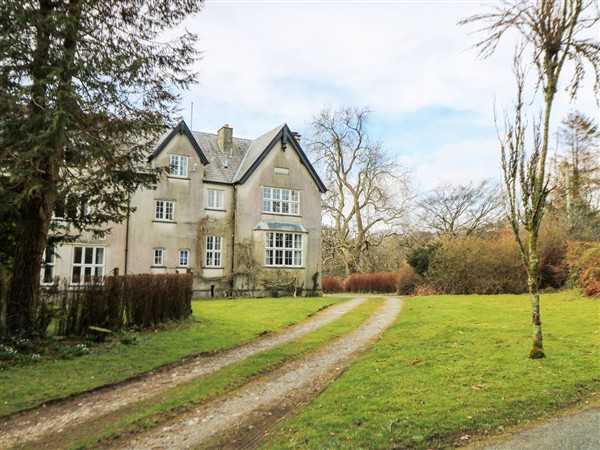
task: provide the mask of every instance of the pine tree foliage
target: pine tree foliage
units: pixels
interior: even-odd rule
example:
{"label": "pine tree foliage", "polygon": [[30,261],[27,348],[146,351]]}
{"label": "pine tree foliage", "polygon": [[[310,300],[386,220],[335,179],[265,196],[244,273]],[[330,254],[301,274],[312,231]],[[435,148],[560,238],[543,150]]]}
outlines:
{"label": "pine tree foliage", "polygon": [[166,39],[167,31],[201,9],[202,2],[195,0],[128,0],[115,2],[102,0],[0,0],[0,84],[2,91],[0,98],[0,211],[3,219],[16,212],[16,246],[13,259],[12,293],[8,306],[8,327],[10,332],[31,332],[33,307],[37,297],[41,259],[46,243],[53,211],[58,204],[67,209],[75,232],[90,230],[101,236],[105,232],[107,221],[120,222],[128,213],[128,196],[139,187],[152,185],[159,174],[145,168],[146,156],[155,137],[174,118],[177,90],[187,87],[197,76],[188,69],[199,56],[194,46],[197,37],[187,32],[173,39]]}

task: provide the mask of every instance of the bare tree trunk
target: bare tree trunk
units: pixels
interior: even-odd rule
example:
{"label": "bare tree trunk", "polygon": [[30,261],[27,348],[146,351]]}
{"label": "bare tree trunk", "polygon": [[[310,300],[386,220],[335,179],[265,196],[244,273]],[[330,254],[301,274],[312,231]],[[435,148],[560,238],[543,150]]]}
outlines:
{"label": "bare tree trunk", "polygon": [[543,346],[543,341],[540,305],[540,300],[537,277],[538,277],[539,261],[537,253],[537,247],[538,235],[537,230],[529,235],[529,264],[527,268],[528,278],[528,286],[531,299],[533,336],[533,342],[529,357],[532,359],[538,359],[545,358]]}

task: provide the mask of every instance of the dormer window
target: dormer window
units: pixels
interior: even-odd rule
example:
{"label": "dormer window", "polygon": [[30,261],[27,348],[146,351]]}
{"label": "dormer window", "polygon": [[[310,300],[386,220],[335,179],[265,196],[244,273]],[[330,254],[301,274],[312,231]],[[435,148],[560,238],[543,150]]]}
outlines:
{"label": "dormer window", "polygon": [[170,157],[170,174],[171,176],[184,178],[188,176],[188,157],[181,155],[175,155],[171,154]]}

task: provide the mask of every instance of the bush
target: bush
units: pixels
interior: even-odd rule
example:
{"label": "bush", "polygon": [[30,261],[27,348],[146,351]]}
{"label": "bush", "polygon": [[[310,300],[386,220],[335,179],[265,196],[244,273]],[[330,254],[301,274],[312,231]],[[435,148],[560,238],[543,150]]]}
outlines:
{"label": "bush", "polygon": [[596,297],[600,295],[600,243],[596,242],[570,242],[566,258],[569,266],[571,279],[577,286],[583,290],[583,296]]}
{"label": "bush", "polygon": [[377,274],[353,274],[346,280],[345,284],[347,292],[364,293],[396,293],[398,288],[399,281],[399,277],[398,273],[379,273]]}
{"label": "bush", "polygon": [[324,294],[325,293],[340,293],[345,291],[343,280],[337,277],[328,277],[323,279],[321,283]]}
{"label": "bush", "polygon": [[539,276],[538,280],[540,289],[558,289],[564,286],[569,277],[569,269],[566,258],[568,247],[568,238],[564,231],[550,223],[541,229],[540,236],[538,254],[540,263]]}
{"label": "bush", "polygon": [[518,248],[511,234],[507,232],[502,232],[490,239],[484,239],[469,237],[447,241],[440,246],[433,257],[426,275],[427,283],[437,292],[443,294],[481,294],[522,293],[527,291],[527,277]]}
{"label": "bush", "polygon": [[[75,288],[70,288],[65,281],[62,286],[42,291],[41,300],[38,310],[38,316],[46,319],[37,321],[47,327],[50,322],[49,317],[56,319],[56,333],[62,335],[83,335],[93,326],[114,330],[137,327],[154,327],[166,321],[185,319],[190,316],[193,278],[191,274],[166,274],[160,275],[143,274],[139,275],[114,276],[106,277],[102,280]],[[39,333],[45,335],[45,328]]]}
{"label": "bush", "polygon": [[418,286],[423,282],[422,278],[414,271],[412,267],[408,266],[403,266],[398,273],[398,280],[397,293],[401,295],[412,295],[415,291]]}
{"label": "bush", "polygon": [[583,296],[587,297],[600,298],[600,281],[598,281],[594,280],[586,286],[585,290],[583,292]]}
{"label": "bush", "polygon": [[439,243],[432,243],[416,248],[409,253],[406,258],[407,263],[411,266],[418,275],[423,276],[427,271],[429,267],[430,263],[434,257],[441,244]]}

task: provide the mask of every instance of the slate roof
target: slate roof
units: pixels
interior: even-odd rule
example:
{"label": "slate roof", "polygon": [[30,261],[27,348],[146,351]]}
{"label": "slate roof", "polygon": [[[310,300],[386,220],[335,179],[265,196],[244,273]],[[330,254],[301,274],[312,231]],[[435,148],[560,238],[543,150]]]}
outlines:
{"label": "slate roof", "polygon": [[156,148],[150,159],[155,158],[166,146],[171,139],[178,133],[186,134],[204,164],[204,181],[225,184],[232,184],[243,183],[259,164],[273,147],[277,140],[282,139],[286,148],[293,147],[321,191],[326,192],[325,187],[304,153],[292,136],[291,132],[286,124],[282,124],[253,140],[233,137],[232,152],[223,152],[217,144],[217,134],[201,132],[191,132],[183,120],[178,125],[160,138]]}
{"label": "slate roof", "polygon": [[258,161],[263,153],[267,150],[269,146],[286,125],[282,124],[272,130],[253,140],[237,172],[233,181],[239,181],[248,171],[252,166],[252,165]]}
{"label": "slate roof", "polygon": [[193,136],[210,163],[204,167],[204,180],[220,183],[232,184],[235,176],[252,142],[252,140],[233,137],[232,153],[224,152],[219,148],[217,141],[217,135],[215,134],[200,132],[192,132]]}

